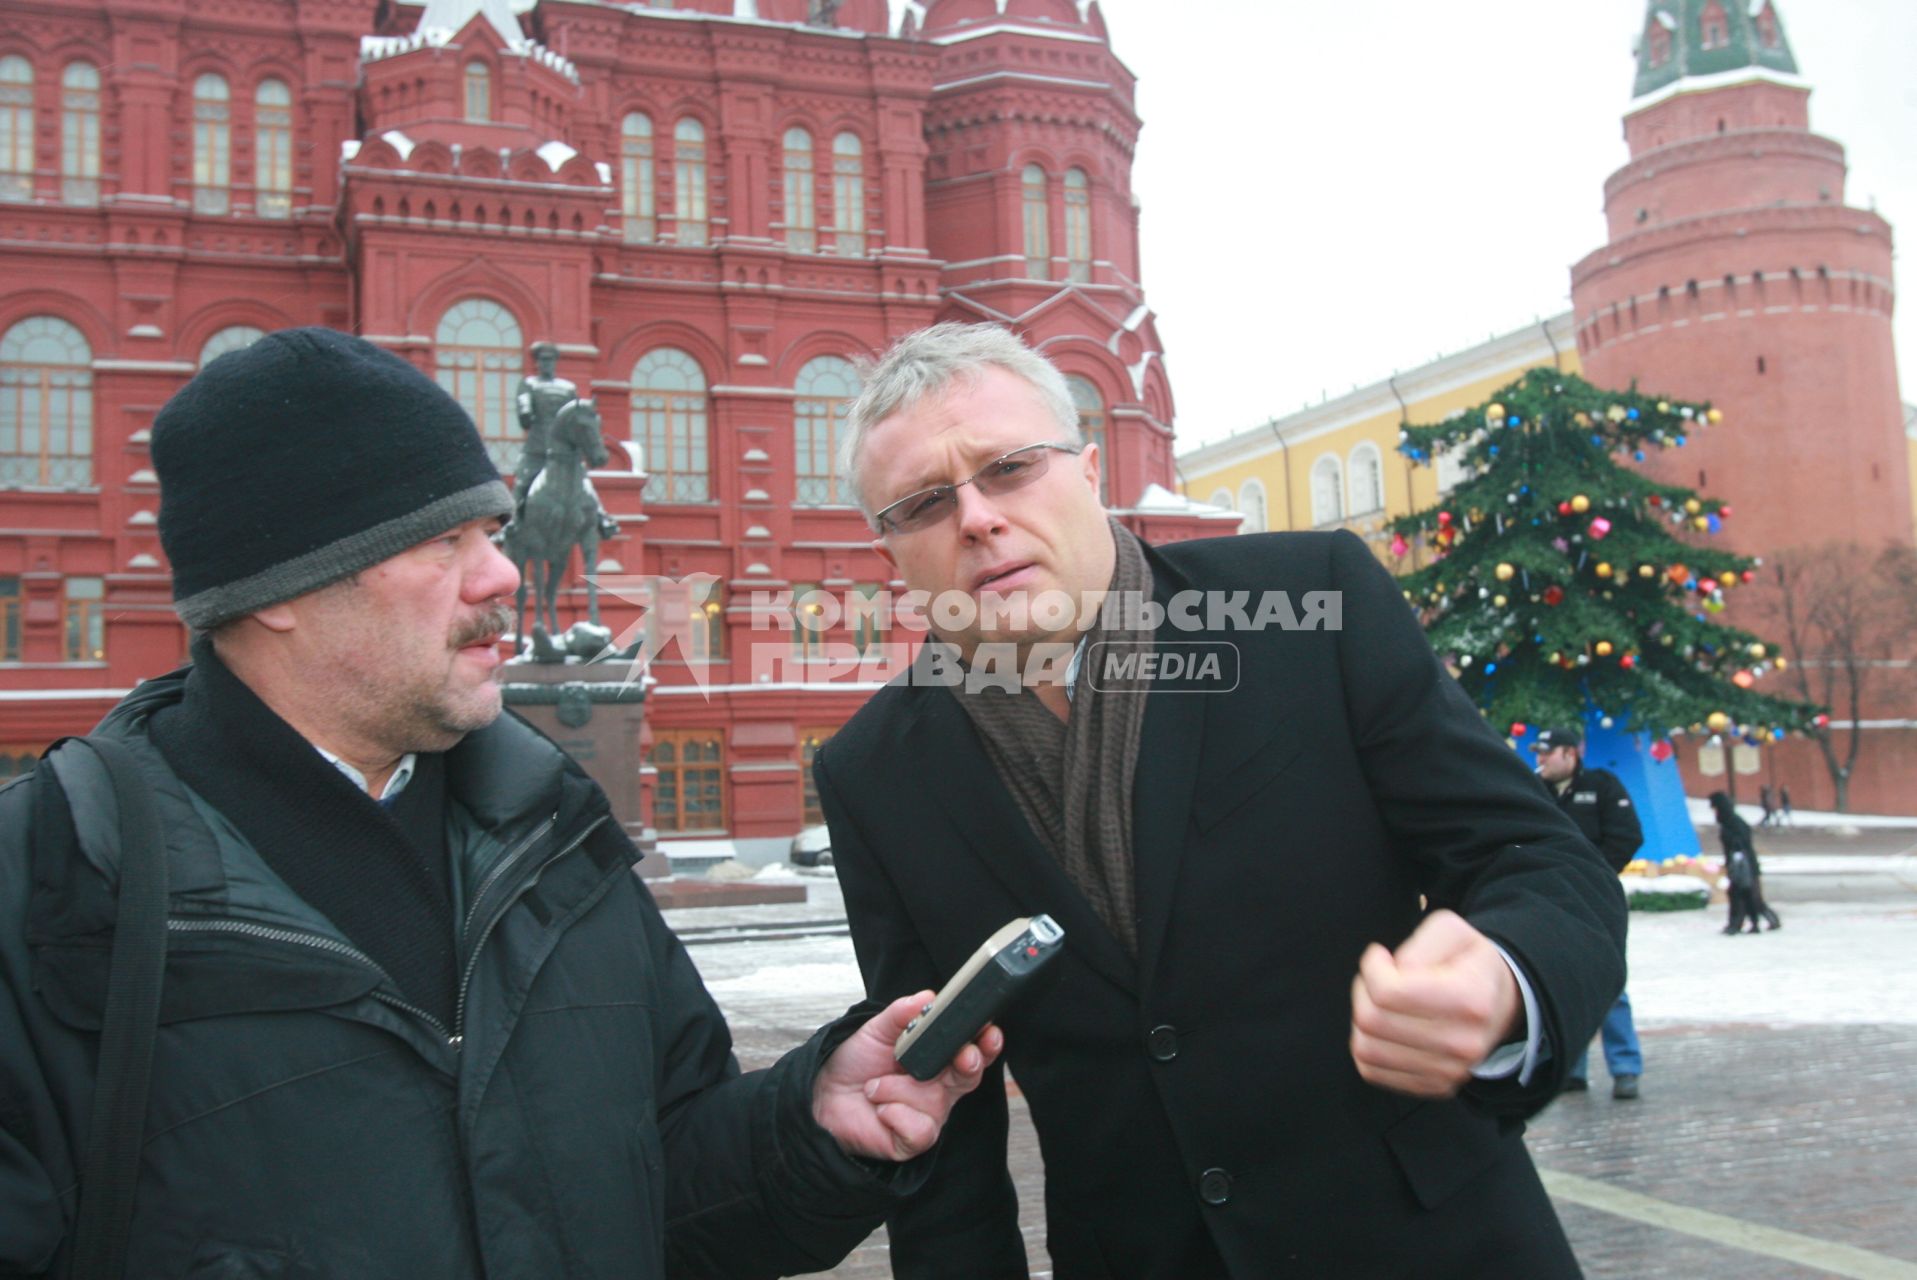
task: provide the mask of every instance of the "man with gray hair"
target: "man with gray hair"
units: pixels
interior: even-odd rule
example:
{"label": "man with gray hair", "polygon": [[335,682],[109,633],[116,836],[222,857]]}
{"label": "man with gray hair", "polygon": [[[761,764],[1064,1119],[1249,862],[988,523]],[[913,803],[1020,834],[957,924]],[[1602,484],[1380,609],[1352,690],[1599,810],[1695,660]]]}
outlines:
{"label": "man with gray hair", "polygon": [[[930,593],[938,626],[910,671],[879,692],[816,756],[816,777],[868,993],[877,999],[946,982],[984,938],[1012,918],[1048,912],[1066,932],[1055,981],[1006,1014],[1007,1058],[1044,1148],[1047,1245],[1060,1280],[1300,1276],[1572,1277],[1578,1269],[1519,1135],[1622,986],[1623,899],[1615,879],[1443,670],[1390,577],[1351,533],[1271,534],[1147,547],[1102,508],[1097,447],[1082,442],[1060,372],[1003,328],[946,324],[904,338],[881,359],[849,413],[848,475],[877,535],[872,545],[910,588]],[[1028,1264],[1005,1158],[1009,1109],[1002,1067],[954,1109],[933,1179],[889,1219],[895,1274],[903,1279],[1026,1276]]]}

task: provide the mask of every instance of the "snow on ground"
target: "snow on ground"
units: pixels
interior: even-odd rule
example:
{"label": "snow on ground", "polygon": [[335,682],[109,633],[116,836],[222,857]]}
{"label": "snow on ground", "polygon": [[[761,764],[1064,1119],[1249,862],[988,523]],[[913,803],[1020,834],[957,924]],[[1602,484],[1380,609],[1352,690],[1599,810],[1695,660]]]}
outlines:
{"label": "snow on ground", "polygon": [[[1773,1024],[1917,1023],[1917,892],[1892,892],[1879,901],[1779,903],[1785,928],[1757,935],[1722,936],[1727,911],[1721,904],[1698,910],[1630,914],[1629,988],[1637,1021],[1649,1026],[1725,1022]],[[735,1022],[772,1027],[823,1023],[859,999],[863,988],[848,937],[812,937],[693,948],[695,958],[712,992]]]}
{"label": "snow on ground", "polygon": [[1756,935],[1722,936],[1727,917],[1724,906],[1665,913],[1631,913],[1628,988],[1639,1024],[1722,1022],[1781,1024],[1881,1023],[1917,1024],[1917,894],[1878,903],[1812,902],[1780,905],[1784,928]]}

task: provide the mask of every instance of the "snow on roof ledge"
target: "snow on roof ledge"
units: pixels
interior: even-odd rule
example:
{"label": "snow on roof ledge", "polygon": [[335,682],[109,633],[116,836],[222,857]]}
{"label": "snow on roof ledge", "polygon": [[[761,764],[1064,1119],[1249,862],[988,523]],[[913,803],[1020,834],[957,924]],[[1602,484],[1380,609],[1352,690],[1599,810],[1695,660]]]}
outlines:
{"label": "snow on roof ledge", "polygon": [[1241,513],[1195,500],[1173,492],[1154,482],[1147,485],[1137,501],[1129,510],[1140,513],[1179,514],[1236,521],[1242,518]]}
{"label": "snow on roof ledge", "polygon": [[535,154],[545,161],[552,172],[556,173],[566,162],[579,153],[569,145],[557,140],[551,140],[535,148]]}

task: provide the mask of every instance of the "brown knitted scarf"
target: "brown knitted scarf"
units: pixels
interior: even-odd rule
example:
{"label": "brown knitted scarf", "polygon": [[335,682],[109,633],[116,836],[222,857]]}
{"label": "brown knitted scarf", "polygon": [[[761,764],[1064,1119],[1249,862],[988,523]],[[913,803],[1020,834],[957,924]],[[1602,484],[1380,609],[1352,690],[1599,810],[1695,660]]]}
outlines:
{"label": "brown knitted scarf", "polygon": [[989,683],[952,689],[981,735],[988,756],[1032,829],[1131,955],[1137,953],[1132,839],[1132,797],[1148,687],[1143,679],[1109,680],[1092,672],[1101,642],[1112,641],[1149,651],[1152,632],[1124,626],[1138,618],[1135,602],[1151,598],[1152,578],[1140,541],[1115,520],[1110,521],[1117,554],[1110,589],[1095,625],[1085,636],[1080,672],[1072,692],[1069,720],[1061,721],[1026,687],[1014,693]]}

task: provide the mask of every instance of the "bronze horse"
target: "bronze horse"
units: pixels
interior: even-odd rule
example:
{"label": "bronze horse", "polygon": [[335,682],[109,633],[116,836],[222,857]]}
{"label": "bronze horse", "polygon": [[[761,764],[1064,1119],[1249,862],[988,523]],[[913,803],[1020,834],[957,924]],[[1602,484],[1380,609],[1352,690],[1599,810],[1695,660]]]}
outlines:
{"label": "bronze horse", "polygon": [[522,653],[526,643],[526,601],[529,588],[534,596],[534,620],[554,636],[559,632],[556,601],[575,546],[581,550],[582,572],[587,578],[589,621],[599,624],[597,592],[592,576],[601,539],[603,513],[586,477],[590,467],[604,466],[610,456],[602,437],[602,420],[592,400],[574,399],[558,410],[551,427],[545,464],[532,483],[518,513],[499,535],[502,550],[520,570],[521,580],[516,600],[517,632]]}

